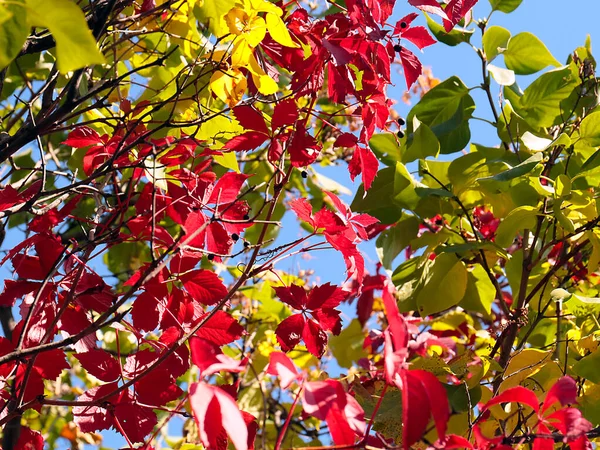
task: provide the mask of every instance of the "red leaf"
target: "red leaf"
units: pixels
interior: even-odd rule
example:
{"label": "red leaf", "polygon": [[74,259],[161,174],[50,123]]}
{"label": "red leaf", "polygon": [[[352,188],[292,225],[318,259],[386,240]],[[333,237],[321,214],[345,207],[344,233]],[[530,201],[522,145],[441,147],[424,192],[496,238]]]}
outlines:
{"label": "red leaf", "polygon": [[417,8],[428,13],[435,14],[443,18],[447,18],[447,15],[436,0],[408,0],[408,3]]}
{"label": "red leaf", "polygon": [[114,420],[119,423],[129,440],[134,443],[139,443],[144,442],[145,436],[152,432],[158,421],[156,415],[151,409],[135,403],[131,397],[129,391],[124,391],[119,400],[114,406]]}
{"label": "red leaf", "polygon": [[297,198],[299,199],[292,200],[289,204],[291,209],[295,212],[299,219],[303,221],[308,223],[315,228],[315,222],[312,217],[312,206],[309,201],[305,198]]}
{"label": "red leaf", "polygon": [[349,165],[349,174],[353,182],[356,176],[362,173],[362,177],[365,191],[369,190],[377,174],[379,163],[376,157],[370,149],[362,146],[356,146],[353,156]]}
{"label": "red leaf", "polygon": [[164,405],[181,397],[183,391],[177,386],[175,378],[171,375],[167,369],[156,368],[147,374],[135,383],[135,390],[139,401],[147,405],[159,407]]}
{"label": "red leaf", "polygon": [[[307,319],[305,322],[302,334],[302,339],[304,340],[307,350],[319,359],[323,356],[328,341],[328,337],[325,331],[317,322]],[[341,329],[341,320],[339,326]]]}
{"label": "red leaf", "polygon": [[446,391],[438,379],[431,373],[424,370],[414,370],[409,371],[410,375],[419,379],[429,399],[432,414],[438,435],[439,439],[444,439],[446,434],[447,426],[450,415],[450,406],[447,397]]}
{"label": "red leaf", "polygon": [[358,138],[354,135],[351,133],[342,133],[336,140],[334,143],[335,148],[336,147],[343,147],[350,148],[355,146],[358,142]]}
{"label": "red leaf", "polygon": [[242,127],[246,129],[251,130],[265,134],[269,134],[269,131],[267,127],[264,119],[261,113],[254,108],[246,105],[236,106],[233,110],[235,117],[242,126]]}
{"label": "red leaf", "polygon": [[582,415],[581,411],[575,408],[564,408],[559,410],[548,416],[547,420],[551,422],[561,433],[567,437],[568,441],[572,441],[580,437],[593,428],[593,425],[586,419]]}
{"label": "red leaf", "polygon": [[577,384],[570,376],[564,376],[557,381],[548,392],[544,401],[542,408],[542,412],[544,412],[555,403],[558,402],[563,406],[576,403],[577,393]]}
{"label": "red leaf", "polygon": [[233,398],[220,388],[208,385],[204,383],[195,383],[190,386],[189,394],[191,407],[199,430],[201,440],[204,446],[210,448],[217,447],[217,440],[222,430],[226,432],[237,450],[248,450],[248,430],[242,414]]}
{"label": "red leaf", "polygon": [[411,52],[404,47],[403,46],[400,52],[400,57],[407,85],[407,88],[410,88],[414,82],[418,79],[422,72],[422,65],[418,58]]}
{"label": "red leaf", "polygon": [[301,340],[305,324],[305,318],[300,314],[295,314],[283,320],[276,328],[275,332],[278,341],[283,351],[287,352],[293,349]]}
{"label": "red leaf", "polygon": [[75,129],[69,133],[68,137],[62,144],[77,148],[81,148],[93,145],[98,145],[106,142],[100,137],[96,131],[86,126],[82,126]]}
{"label": "red leaf", "polygon": [[421,49],[436,43],[425,27],[419,26],[415,26],[407,29],[401,33],[401,37],[409,41]]}
{"label": "red leaf", "polygon": [[[206,227],[207,217],[200,211],[191,211],[186,217],[183,226],[187,236],[185,240],[186,245],[201,249],[205,247]],[[188,237],[195,233],[194,237],[191,239]],[[195,232],[200,229],[201,231]]]}
{"label": "red leaf", "polygon": [[23,203],[24,201],[19,195],[18,191],[9,185],[4,188],[0,190],[0,211],[4,211],[9,208],[19,203]]}
{"label": "red leaf", "polygon": [[294,167],[303,167],[312,164],[318,157],[321,150],[321,146],[306,130],[302,122],[297,122],[294,134],[291,142],[288,146],[291,162]]}
{"label": "red leaf", "polygon": [[305,289],[301,286],[293,284],[288,287],[275,287],[274,289],[277,296],[285,303],[297,310],[302,310],[307,307],[308,297]]}
{"label": "red leaf", "polygon": [[282,389],[287,389],[293,381],[297,380],[300,376],[297,368],[293,362],[285,353],[274,351],[269,356],[269,364],[266,369],[266,373],[276,376],[279,380]]}
{"label": "red leaf", "polygon": [[208,202],[212,204],[228,204],[238,199],[242,185],[250,176],[241,173],[229,172],[220,177],[215,185]]}
{"label": "red leaf", "polygon": [[70,368],[70,366],[66,360],[64,352],[61,348],[39,353],[35,359],[34,368],[43,379],[54,380],[61,374],[62,370]]}
{"label": "red leaf", "polygon": [[524,404],[530,406],[535,412],[539,412],[539,403],[536,395],[530,390],[521,386],[517,386],[504,391],[504,392],[488,401],[484,406],[482,410],[488,409],[492,406],[502,403],[515,402]]}
{"label": "red leaf", "polygon": [[205,305],[211,305],[215,304],[225,297],[229,292],[223,283],[217,275],[209,270],[199,269],[183,274],[179,277],[185,288],[194,298],[196,300]]}
{"label": "red leaf", "polygon": [[[533,446],[533,450],[554,450],[554,440],[545,438],[535,438]],[[540,422],[536,431],[539,434],[549,434],[552,432],[548,428],[544,423]]]}
{"label": "red leaf", "polygon": [[228,141],[224,146],[224,148],[235,151],[249,151],[254,149],[258,147],[270,138],[268,135],[260,132],[254,131],[250,131],[235,137]]}
{"label": "red leaf", "polygon": [[433,448],[440,449],[473,449],[473,445],[469,441],[463,437],[456,435],[450,434],[452,435],[447,435],[445,439],[437,441]]}
{"label": "red leaf", "polygon": [[223,354],[220,348],[212,342],[196,337],[192,337],[189,342],[191,351],[192,361],[200,370],[200,376],[208,376],[221,371],[226,371],[234,373],[242,372],[245,368],[247,360],[240,361]]}
{"label": "red leaf", "polygon": [[100,349],[94,349],[87,352],[75,354],[75,357],[78,359],[85,370],[95,377],[103,381],[108,382],[114,381],[121,375],[120,366],[117,360],[104,350]]}
{"label": "red leaf", "polygon": [[414,444],[420,440],[430,420],[431,409],[430,400],[419,378],[413,375],[411,371],[401,370],[400,375],[402,382],[401,388],[402,392],[402,396],[403,448],[407,450]]}
{"label": "red leaf", "polygon": [[226,345],[240,338],[244,333],[244,328],[229,314],[223,311],[216,311],[201,327],[196,333],[195,336],[210,341],[219,346]]}
{"label": "red leaf", "polygon": [[280,127],[294,124],[298,118],[298,109],[295,100],[290,98],[279,102],[275,106],[272,118],[271,125],[272,131]]}
{"label": "red leaf", "polygon": [[160,316],[159,311],[158,301],[154,295],[147,291],[143,291],[135,300],[131,312],[133,325],[141,331],[153,331],[158,325]]}
{"label": "red leaf", "polygon": [[37,431],[32,430],[25,426],[21,426],[19,432],[19,436],[16,444],[13,450],[43,450],[44,446],[44,440],[42,435]]}
{"label": "red leaf", "polygon": [[[93,405],[77,406],[73,407],[74,422],[76,423],[82,432],[87,433],[110,428],[113,423],[113,419],[112,412],[103,405],[99,406]],[[92,402],[107,395],[112,393],[118,386],[116,382],[92,388],[82,394],[77,400],[84,402]]]}
{"label": "red leaf", "polygon": [[411,13],[399,19],[396,23],[394,30],[394,35],[400,34],[409,28],[414,20],[418,18],[420,16],[416,13]]}

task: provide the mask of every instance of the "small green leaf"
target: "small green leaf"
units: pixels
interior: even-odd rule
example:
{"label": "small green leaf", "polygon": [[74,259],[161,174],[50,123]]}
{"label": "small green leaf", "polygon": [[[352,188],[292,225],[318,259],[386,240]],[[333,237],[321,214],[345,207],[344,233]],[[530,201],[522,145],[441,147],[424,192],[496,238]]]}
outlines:
{"label": "small green leaf", "polygon": [[502,86],[509,86],[513,85],[516,81],[515,75],[514,71],[507,69],[502,68],[489,64],[488,64],[487,68],[496,82]]}
{"label": "small green leaf", "polygon": [[446,253],[442,253],[436,257],[432,264],[426,268],[420,281],[423,286],[418,295],[416,301],[419,313],[423,317],[446,310],[460,303],[465,294],[468,280],[468,273],[463,263],[454,254]]}
{"label": "small green leaf", "polygon": [[506,49],[511,36],[511,32],[500,26],[495,25],[488,28],[483,35],[482,40],[483,47],[486,57],[488,63],[495,59],[497,55]]}
{"label": "small green leaf", "polygon": [[449,46],[455,46],[461,43],[470,43],[470,39],[474,32],[474,30],[463,29],[457,27],[453,28],[450,32],[446,32],[443,26],[431,19],[429,15],[425,13],[427,23],[428,27],[437,40]]}
{"label": "small green leaf", "polygon": [[196,8],[194,8],[194,13],[199,22],[208,26],[209,30],[217,37],[221,37],[228,33],[229,31],[227,24],[224,19],[224,16],[235,6],[236,2],[235,0],[201,0]]}
{"label": "small green leaf", "polygon": [[520,111],[530,126],[539,128],[552,126],[557,118],[562,114],[560,102],[568,97],[576,87],[578,82],[569,67],[564,67],[544,73],[537,79],[528,86],[520,100]]}
{"label": "small green leaf", "polygon": [[523,0],[489,0],[493,10],[496,11],[500,11],[505,13],[509,13],[513,11],[519,7]]}
{"label": "small green leaf", "polygon": [[367,357],[367,354],[363,347],[365,336],[359,321],[355,319],[337,336],[331,337],[328,345],[336,359],[338,365],[345,368],[350,368],[357,361],[362,358]]}
{"label": "small green leaf", "polygon": [[596,351],[587,356],[580,360],[575,363],[572,368],[575,374],[592,382],[600,385],[600,372],[597,367],[600,367],[600,352]]}
{"label": "small green leaf", "polygon": [[571,181],[568,175],[563,174],[559,174],[555,181],[555,192],[558,197],[565,197],[571,194]]}
{"label": "small green leaf", "polygon": [[520,206],[510,212],[498,227],[495,242],[500,246],[505,248],[511,245],[519,230],[534,228],[536,221],[536,217],[538,212],[537,208],[530,206]]}
{"label": "small green leaf", "polygon": [[394,202],[394,183],[396,171],[396,167],[386,167],[379,171],[370,189],[365,195],[364,190],[364,186],[361,184],[357,191],[351,206],[352,211],[367,213],[377,218],[384,224],[391,224],[396,222],[402,215],[402,208]]}
{"label": "small green leaf", "polygon": [[419,220],[414,216],[408,215],[404,215],[394,226],[386,230],[379,235],[376,241],[376,250],[379,258],[384,268],[391,269],[391,265],[393,261],[400,253],[404,249],[408,246],[411,240],[417,237],[419,226]]}
{"label": "small green leaf", "polygon": [[27,17],[24,0],[17,0],[4,3],[0,8],[0,70],[9,65],[14,58],[18,55],[26,40],[30,31],[30,27],[27,22]]}
{"label": "small green leaf", "polygon": [[427,157],[437,157],[440,149],[440,145],[436,136],[426,124],[422,124],[416,116],[413,119],[413,128],[414,132],[411,136],[410,144],[406,150],[402,155],[402,162],[405,163],[411,162],[418,159],[424,159]]}
{"label": "small green leaf", "polygon": [[413,118],[417,117],[424,124],[428,126],[438,139],[441,153],[448,154],[462,150],[468,143],[470,139],[470,130],[468,121],[472,116],[475,107],[475,103],[470,95],[469,90],[458,77],[453,76],[436,86],[425,94],[419,102],[411,110],[407,119],[407,135],[415,131],[413,125]]}
{"label": "small green leaf", "polygon": [[600,298],[593,298],[585,297],[573,294],[563,304],[565,312],[572,314],[577,317],[586,317],[590,315],[597,316],[600,312]]}
{"label": "small green leaf", "polygon": [[550,65],[558,66],[562,65],[552,55],[543,43],[534,35],[527,32],[522,32],[511,38],[506,49],[503,53],[506,67],[513,70],[516,74],[523,75],[532,74],[541,70]]}
{"label": "small green leaf", "polygon": [[104,63],[104,57],[98,49],[96,42],[89,28],[82,10],[73,2],[69,0],[26,0],[28,21],[31,25],[48,28],[56,42],[56,52],[58,68],[61,73],[73,71],[91,65]]}
{"label": "small green leaf", "polygon": [[579,128],[579,134],[580,140],[584,141],[585,145],[591,147],[595,147],[600,146],[600,112],[595,112],[585,117],[582,121]]}
{"label": "small green leaf", "polygon": [[223,167],[234,171],[240,174],[240,169],[235,152],[226,152],[221,155],[214,155],[213,158],[216,163]]}
{"label": "small green leaf", "polygon": [[467,311],[479,312],[487,316],[491,314],[491,308],[496,295],[496,290],[482,266],[477,263],[468,274],[468,280],[466,292],[464,297],[460,303],[460,306]]}
{"label": "small green leaf", "polygon": [[395,166],[396,162],[401,161],[400,148],[395,137],[390,133],[380,133],[373,135],[369,141],[369,145],[371,149],[380,161],[387,166]]}

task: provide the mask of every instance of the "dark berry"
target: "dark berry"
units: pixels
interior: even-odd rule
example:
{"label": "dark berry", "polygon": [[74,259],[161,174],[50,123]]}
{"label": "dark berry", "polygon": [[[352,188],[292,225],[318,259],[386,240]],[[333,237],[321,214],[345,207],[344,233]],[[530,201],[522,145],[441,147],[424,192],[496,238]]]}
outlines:
{"label": "dark berry", "polygon": [[393,47],[395,52],[401,52],[402,48],[403,47],[399,44],[395,44],[397,45],[393,45],[395,46]]}
{"label": "dark berry", "polygon": [[399,138],[403,138],[405,135],[405,133],[401,130],[400,129],[397,133],[397,135]]}
{"label": "dark berry", "polygon": [[251,217],[247,214],[246,213],[243,217],[243,220],[249,220],[250,218]]}
{"label": "dark berry", "polygon": [[250,243],[248,241],[244,241],[244,247],[246,247],[246,248],[250,246]]}
{"label": "dark berry", "polygon": [[404,21],[403,20],[400,24],[400,28],[403,29],[407,28],[408,26],[408,24]]}
{"label": "dark berry", "polygon": [[302,178],[305,178],[305,180],[308,176],[306,169],[305,171],[304,169],[301,173]]}
{"label": "dark berry", "polygon": [[402,117],[399,117],[397,120],[398,125],[401,126],[405,125],[406,122],[405,121]]}
{"label": "dark berry", "polygon": [[438,218],[435,220],[435,224],[439,226],[441,226],[443,224],[443,220],[442,218]]}
{"label": "dark berry", "polygon": [[238,241],[239,239],[239,235],[237,233],[233,233],[231,236],[232,240],[234,241]]}
{"label": "dark berry", "polygon": [[207,257],[208,260],[210,261],[214,260],[215,255],[211,254],[208,254]]}

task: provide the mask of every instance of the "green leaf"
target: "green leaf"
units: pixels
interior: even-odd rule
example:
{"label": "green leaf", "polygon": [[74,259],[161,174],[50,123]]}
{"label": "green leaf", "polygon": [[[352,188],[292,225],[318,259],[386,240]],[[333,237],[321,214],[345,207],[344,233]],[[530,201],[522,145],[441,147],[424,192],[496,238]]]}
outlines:
{"label": "green leaf", "polygon": [[515,10],[521,4],[523,0],[489,0],[493,10],[496,11],[500,11],[505,13],[509,13]]}
{"label": "green leaf", "polygon": [[516,81],[515,75],[514,71],[507,69],[502,68],[489,64],[488,63],[487,69],[490,73],[495,81],[502,86],[509,86],[513,85]]}
{"label": "green leaf", "polygon": [[401,161],[400,148],[395,136],[390,133],[380,133],[373,135],[369,142],[370,148],[381,162],[388,166],[395,166],[396,162]]}
{"label": "green leaf", "polygon": [[560,102],[568,97],[576,87],[578,83],[569,67],[564,67],[544,73],[529,86],[525,91],[520,101],[520,111],[529,125],[540,128],[552,126],[561,113],[561,109]]}
{"label": "green leaf", "polygon": [[570,314],[572,314],[577,317],[587,317],[588,315],[592,315],[597,316],[600,312],[600,298],[593,298],[585,297],[573,294],[564,302],[564,310]]}
{"label": "green leaf", "polygon": [[351,211],[367,213],[377,218],[384,224],[393,224],[402,216],[402,208],[394,202],[394,183],[396,171],[396,167],[388,167],[379,171],[371,187],[365,197],[364,192],[364,187],[361,183],[351,205]]}
{"label": "green leaf", "polygon": [[586,146],[593,147],[600,146],[600,112],[595,112],[585,117],[582,121],[580,125],[579,132],[579,139],[584,142]]}
{"label": "green leaf", "polygon": [[413,125],[414,133],[410,136],[411,140],[406,151],[402,153],[402,162],[405,163],[411,162],[418,159],[424,159],[429,156],[434,157],[438,156],[440,148],[439,142],[436,136],[426,124],[422,124],[416,116],[413,119]]}
{"label": "green leaf", "polygon": [[572,366],[573,372],[577,375],[590,381],[597,384],[600,384],[600,370],[597,368],[600,367],[600,352],[596,351],[578,361]]}
{"label": "green leaf", "polygon": [[482,38],[483,49],[488,63],[495,59],[497,55],[506,49],[511,36],[511,32],[502,27],[495,25],[487,28]]}
{"label": "green leaf", "polygon": [[516,74],[523,75],[532,74],[541,70],[550,65],[558,66],[562,65],[552,55],[543,43],[534,35],[527,32],[522,32],[511,38],[506,49],[503,54],[506,67],[513,70]]}
{"label": "green leaf", "polygon": [[240,169],[235,152],[226,152],[221,155],[214,155],[213,158],[216,163],[223,167],[234,171],[240,174]]}
{"label": "green leaf", "polygon": [[424,285],[417,296],[416,301],[419,313],[423,317],[443,311],[459,304],[465,294],[468,280],[468,273],[463,263],[454,254],[446,253],[442,253],[436,257],[432,264],[426,267],[420,282]]}
{"label": "green leaf", "polygon": [[0,8],[0,70],[8,66],[13,59],[18,55],[26,40],[30,31],[30,27],[27,22],[27,17],[24,0],[17,0],[5,3]]}
{"label": "green leaf", "polygon": [[496,290],[482,266],[478,264],[474,266],[472,270],[468,272],[468,279],[466,292],[464,297],[460,303],[460,306],[467,311],[471,311],[480,313],[489,316],[491,312],[491,308],[496,295]]}
{"label": "green leaf", "polygon": [[544,156],[540,153],[536,153],[525,161],[511,168],[508,163],[501,162],[510,168],[509,169],[496,174],[492,176],[477,179],[478,183],[494,191],[506,191],[509,187],[508,182],[531,172],[541,161]]}
{"label": "green leaf", "polygon": [[461,150],[468,144],[470,137],[469,121],[475,108],[475,103],[470,95],[469,90],[458,77],[454,76],[436,86],[425,94],[419,102],[410,112],[407,119],[407,134],[414,133],[413,118],[417,117],[421,122],[429,127],[437,137],[439,141],[441,154],[449,154]]}
{"label": "green leaf", "polygon": [[437,40],[450,46],[455,46],[461,43],[470,43],[470,39],[474,32],[475,31],[456,27],[452,29],[449,33],[445,31],[444,27],[431,19],[429,15],[425,13],[427,23],[428,27]]}
{"label": "green leaf", "polygon": [[538,210],[532,206],[520,206],[510,212],[498,227],[495,241],[498,245],[505,248],[511,245],[519,230],[528,229],[535,227]]}
{"label": "green leaf", "polygon": [[31,25],[48,28],[56,42],[56,52],[58,68],[62,74],[95,64],[104,64],[104,58],[98,48],[81,9],[73,2],[69,0],[26,0],[28,21]]}
{"label": "green leaf", "polygon": [[379,235],[376,241],[376,250],[379,258],[384,268],[391,269],[391,265],[394,259],[399,255],[402,250],[408,246],[411,240],[417,237],[419,226],[419,221],[415,216],[405,215],[392,227],[386,230]]}
{"label": "green leaf", "polygon": [[558,197],[565,197],[571,194],[571,181],[568,175],[563,174],[559,174],[555,181],[555,192]]}
{"label": "green leaf", "polygon": [[331,337],[328,345],[332,352],[339,366],[346,368],[350,368],[359,359],[367,357],[367,354],[363,347],[365,336],[359,321],[354,318],[351,323],[337,336]]}
{"label": "green leaf", "polygon": [[402,163],[397,163],[394,178],[394,195],[393,199],[395,203],[406,209],[414,210],[418,204],[420,199],[419,195],[416,193],[415,188],[419,187],[419,183],[417,183]]}

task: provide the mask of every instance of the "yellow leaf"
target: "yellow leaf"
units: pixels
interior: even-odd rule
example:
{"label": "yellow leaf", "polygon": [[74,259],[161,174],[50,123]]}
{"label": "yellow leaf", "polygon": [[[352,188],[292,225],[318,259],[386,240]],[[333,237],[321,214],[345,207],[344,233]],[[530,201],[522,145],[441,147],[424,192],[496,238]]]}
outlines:
{"label": "yellow leaf", "polygon": [[228,27],[223,17],[235,6],[236,0],[206,0],[198,7],[198,21],[204,24],[208,25],[209,29],[218,39],[228,33]]}
{"label": "yellow leaf", "polygon": [[225,19],[231,34],[242,37],[247,41],[250,46],[255,47],[263,40],[266,34],[266,25],[265,21],[262,17],[255,15],[250,15],[245,11],[240,8],[234,8],[226,14]]}
{"label": "yellow leaf", "polygon": [[218,71],[213,74],[210,81],[210,87],[216,96],[231,107],[240,102],[247,88],[247,81],[243,74],[238,69],[232,69],[225,71]]}
{"label": "yellow leaf", "polygon": [[26,0],[28,22],[32,25],[48,28],[56,42],[56,48],[58,69],[62,73],[76,70],[91,65],[104,63],[104,57],[98,49],[94,38],[88,26],[82,11],[77,5],[69,0]]}
{"label": "yellow leaf", "polygon": [[270,95],[275,93],[279,90],[277,83],[269,76],[265,72],[260,66],[254,56],[251,54],[249,58],[249,64],[248,68],[252,76],[254,83],[257,87],[258,91],[264,95]]}
{"label": "yellow leaf", "polygon": [[244,67],[248,65],[251,58],[253,58],[252,54],[253,48],[249,45],[247,41],[243,39],[238,39],[235,44],[231,55],[233,67]]}
{"label": "yellow leaf", "polygon": [[23,0],[17,0],[0,6],[0,70],[7,66],[18,55],[29,34],[30,29],[27,25],[27,18]]}
{"label": "yellow leaf", "polygon": [[266,15],[266,25],[271,36],[275,41],[284,46],[289,47],[295,48],[300,47],[292,39],[287,28],[281,18],[274,14],[270,13]]}

